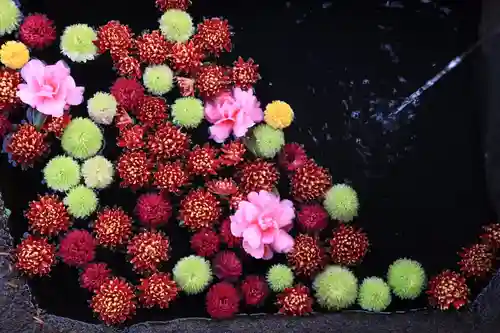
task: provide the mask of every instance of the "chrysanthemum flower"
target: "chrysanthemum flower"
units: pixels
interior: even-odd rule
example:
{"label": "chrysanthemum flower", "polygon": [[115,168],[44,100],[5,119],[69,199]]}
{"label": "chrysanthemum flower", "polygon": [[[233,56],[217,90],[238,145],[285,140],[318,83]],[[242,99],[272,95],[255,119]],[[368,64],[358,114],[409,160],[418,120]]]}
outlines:
{"label": "chrysanthemum flower", "polygon": [[15,41],[7,41],[1,46],[0,51],[0,62],[9,68],[14,69],[20,69],[28,62],[30,58],[30,54],[28,48],[23,43]]}

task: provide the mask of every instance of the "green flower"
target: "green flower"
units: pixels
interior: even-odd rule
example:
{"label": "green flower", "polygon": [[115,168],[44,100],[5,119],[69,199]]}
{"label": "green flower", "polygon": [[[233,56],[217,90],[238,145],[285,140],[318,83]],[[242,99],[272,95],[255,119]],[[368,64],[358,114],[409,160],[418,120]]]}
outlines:
{"label": "green flower", "polygon": [[159,20],[160,28],[161,31],[168,41],[183,43],[189,40],[189,38],[194,34],[194,28],[193,21],[190,15],[184,11],[176,9],[170,9],[163,14]]}
{"label": "green flower", "polygon": [[339,310],[347,308],[356,302],[358,290],[358,281],[354,274],[349,269],[339,266],[333,265],[327,267],[324,271],[317,275],[313,283],[313,288],[315,291],[315,296],[319,305],[329,310]]}
{"label": "green flower", "polygon": [[364,279],[359,289],[358,303],[362,309],[369,311],[380,312],[385,310],[390,304],[392,299],[390,287],[387,284],[383,279],[376,277],[371,277]]}
{"label": "green flower", "polygon": [[281,264],[277,264],[272,266],[269,270],[267,274],[267,281],[269,286],[272,291],[277,292],[281,292],[285,289],[293,286],[294,279],[294,275],[292,271],[288,266]]}
{"label": "green flower", "polygon": [[253,139],[253,143],[254,151],[258,156],[266,158],[274,158],[284,145],[285,143],[285,138],[283,130],[274,128],[269,125],[265,124],[261,124],[254,128],[252,133]]}
{"label": "green flower", "polygon": [[332,219],[339,220],[343,222],[350,222],[358,215],[359,203],[358,197],[356,192],[353,188],[348,185],[344,184],[336,184],[328,190],[325,194],[325,198],[323,204],[324,207],[329,214]]}
{"label": "green flower", "polygon": [[97,155],[85,161],[82,166],[82,172],[84,180],[86,186],[90,188],[101,189],[108,187],[113,181],[114,171],[113,164],[108,160],[102,156]]}
{"label": "green flower", "polygon": [[16,5],[14,1],[10,0],[0,0],[0,37],[13,32],[18,28],[22,15],[20,9]]}
{"label": "green flower", "polygon": [[97,54],[97,48],[94,42],[97,38],[97,33],[89,26],[85,24],[74,24],[66,27],[61,37],[60,46],[61,52],[70,59],[75,62],[80,62],[84,63],[95,58]]}
{"label": "green flower", "polygon": [[424,270],[419,262],[409,259],[403,258],[397,260],[389,266],[387,277],[387,281],[393,292],[396,296],[402,299],[414,299],[418,297],[426,286],[426,275]]}
{"label": "green flower", "polygon": [[193,255],[183,258],[178,261],[173,270],[173,278],[180,288],[182,290],[187,294],[191,295],[200,293],[207,288],[213,278],[210,263],[204,258],[200,256]]}
{"label": "green flower", "polygon": [[203,104],[201,100],[193,97],[183,97],[176,99],[171,108],[171,112],[173,119],[173,123],[179,126],[190,128],[194,128],[198,126],[202,121],[204,117],[204,108]]}
{"label": "green flower", "polygon": [[116,115],[118,103],[117,102],[113,95],[103,92],[96,92],[94,96],[87,101],[87,107],[89,115],[96,123],[101,124],[107,125],[111,124],[115,115]]}
{"label": "green flower", "polygon": [[73,216],[77,218],[85,218],[90,216],[97,209],[98,203],[98,199],[96,193],[92,190],[82,185],[80,185],[75,187],[69,191],[64,199],[64,203],[67,207],[69,213]]}
{"label": "green flower", "polygon": [[43,170],[44,179],[48,187],[54,190],[59,191],[66,191],[75,186],[80,182],[80,167],[78,163],[72,158],[67,156],[56,156],[49,161]]}
{"label": "green flower", "polygon": [[103,141],[103,134],[97,125],[88,118],[74,118],[68,125],[63,133],[61,140],[61,144],[64,151],[70,155],[78,159],[86,159],[96,154],[101,149]]}

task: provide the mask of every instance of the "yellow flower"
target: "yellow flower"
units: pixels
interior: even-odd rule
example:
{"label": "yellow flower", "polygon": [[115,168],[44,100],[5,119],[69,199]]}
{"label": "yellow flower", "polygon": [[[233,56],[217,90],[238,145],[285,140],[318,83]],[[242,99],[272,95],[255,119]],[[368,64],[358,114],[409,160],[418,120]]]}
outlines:
{"label": "yellow flower", "polygon": [[274,101],[267,105],[264,114],[264,119],[267,124],[276,129],[282,129],[288,127],[292,122],[294,117],[294,113],[290,105],[285,102],[279,101]]}
{"label": "yellow flower", "polygon": [[22,43],[17,41],[7,41],[1,46],[0,51],[0,62],[9,68],[14,69],[20,69],[29,61],[30,57],[28,48]]}

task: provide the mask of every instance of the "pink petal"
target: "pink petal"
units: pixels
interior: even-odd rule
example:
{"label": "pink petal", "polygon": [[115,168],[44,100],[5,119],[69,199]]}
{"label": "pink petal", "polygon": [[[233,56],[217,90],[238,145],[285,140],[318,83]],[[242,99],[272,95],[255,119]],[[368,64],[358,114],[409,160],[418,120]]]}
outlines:
{"label": "pink petal", "polygon": [[263,244],[261,244],[261,246],[257,248],[253,248],[249,246],[248,242],[244,241],[243,240],[242,245],[243,249],[250,255],[255,258],[258,259],[262,259],[265,253],[265,248]]}
{"label": "pink petal", "polygon": [[225,141],[230,135],[233,128],[233,123],[228,121],[222,120],[209,127],[210,137],[211,138],[218,143],[221,143]]}
{"label": "pink petal", "polygon": [[63,100],[54,99],[50,100],[46,100],[42,103],[38,105],[37,105],[36,109],[41,113],[47,115],[49,115],[55,117],[61,117],[64,113],[65,101]]}
{"label": "pink petal", "polygon": [[36,104],[36,94],[29,88],[31,87],[26,84],[19,84],[18,86],[17,97],[19,97],[22,102],[34,108]]}
{"label": "pink petal", "polygon": [[206,120],[210,122],[210,123],[214,123],[221,119],[221,115],[219,107],[211,103],[208,103],[205,105],[204,112]]}
{"label": "pink petal", "polygon": [[274,242],[272,246],[274,250],[275,251],[279,253],[288,253],[293,248],[294,244],[294,240],[289,234],[282,230],[280,230],[275,236]]}
{"label": "pink petal", "polygon": [[29,85],[37,85],[35,84],[41,85],[44,81],[43,79],[45,71],[45,65],[40,60],[34,59],[28,62],[21,70],[21,75],[24,81]]}
{"label": "pink petal", "polygon": [[45,67],[45,77],[50,79],[56,82],[61,82],[65,80],[70,74],[70,70],[68,66],[64,62],[60,60],[56,64],[52,65],[49,65]]}
{"label": "pink petal", "polygon": [[262,243],[267,244],[272,244],[274,241],[275,236],[278,231],[279,230],[275,228],[271,228],[264,231],[261,231],[262,235],[261,239]]}
{"label": "pink petal", "polygon": [[236,212],[236,214],[232,216],[230,216],[230,221],[231,221],[230,225],[231,233],[236,237],[242,237],[242,235],[244,231],[248,227],[248,223],[243,219],[239,217],[244,213],[240,213]]}
{"label": "pink petal", "polygon": [[76,87],[76,84],[74,80],[71,76],[69,76],[64,80],[64,85],[66,89],[66,103],[70,105],[78,105],[82,103],[83,101],[83,96],[84,88],[82,87]]}
{"label": "pink petal", "polygon": [[259,212],[257,207],[251,203],[247,201],[241,201],[239,205],[239,210],[242,210],[244,217],[247,222],[251,222],[257,219]]}
{"label": "pink petal", "polygon": [[243,240],[252,248],[259,248],[262,244],[261,239],[262,235],[260,230],[258,226],[254,225],[250,225],[243,233]]}
{"label": "pink petal", "polygon": [[247,116],[246,116],[244,112],[239,112],[236,117],[233,127],[233,132],[236,138],[237,137],[241,137],[245,135],[250,127],[251,127],[256,124]]}

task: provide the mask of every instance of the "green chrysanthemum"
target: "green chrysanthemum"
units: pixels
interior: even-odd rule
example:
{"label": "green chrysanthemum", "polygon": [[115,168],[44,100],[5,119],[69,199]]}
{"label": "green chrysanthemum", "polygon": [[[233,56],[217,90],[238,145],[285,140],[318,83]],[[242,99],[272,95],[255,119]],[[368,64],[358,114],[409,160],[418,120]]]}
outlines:
{"label": "green chrysanthemum", "polygon": [[210,263],[204,258],[200,256],[193,255],[183,258],[178,261],[173,270],[173,278],[180,288],[182,290],[187,294],[191,295],[201,293],[209,285],[213,278]]}
{"label": "green chrysanthemum", "polygon": [[159,20],[160,28],[161,32],[169,41],[182,43],[188,41],[194,32],[194,28],[193,21],[191,17],[187,12],[176,9],[170,9],[163,14]]}
{"label": "green chrysanthemum", "polygon": [[95,58],[97,54],[97,48],[94,42],[97,38],[97,33],[89,26],[85,24],[75,24],[70,26],[66,27],[61,37],[60,46],[61,52],[70,59],[75,62],[82,62],[84,63]]}
{"label": "green chrysanthemum", "polygon": [[101,149],[103,141],[103,134],[97,125],[88,118],[74,118],[68,125],[64,131],[61,139],[61,143],[63,150],[72,156],[78,159],[86,159],[96,154]]}
{"label": "green chrysanthemum", "polygon": [[67,156],[56,156],[49,161],[43,170],[43,175],[47,186],[52,189],[58,191],[66,191],[77,185],[80,181],[80,167],[78,163],[72,158]]}
{"label": "green chrysanthemum", "polygon": [[64,203],[67,207],[69,213],[73,216],[77,218],[85,218],[89,216],[97,209],[98,203],[98,199],[96,194],[93,190],[88,188],[83,185],[78,185],[69,191],[64,199]]}
{"label": "green chrysanthemum", "polygon": [[101,124],[108,125],[112,123],[113,119],[116,114],[118,104],[114,96],[108,93],[102,92],[96,92],[94,96],[87,101],[87,107],[89,115],[96,123]]}
{"label": "green chrysanthemum", "polygon": [[113,180],[114,172],[113,164],[108,160],[102,156],[97,155],[85,161],[82,166],[82,172],[85,183],[87,187],[98,189],[102,189],[107,187],[111,184]]}
{"label": "green chrysanthemum", "polygon": [[327,211],[332,219],[335,219],[344,222],[350,222],[358,215],[359,203],[358,197],[356,192],[353,188],[348,185],[344,184],[336,184],[329,189],[325,194],[325,198],[323,204],[324,207]]}
{"label": "green chrysanthemum", "polygon": [[340,310],[348,307],[355,303],[358,292],[358,281],[354,274],[349,269],[339,266],[333,265],[327,267],[324,271],[317,275],[313,283],[313,287],[316,299],[321,306],[329,310]]}
{"label": "green chrysanthemum", "polygon": [[267,281],[269,286],[272,291],[277,292],[281,292],[285,289],[293,286],[294,279],[294,275],[290,267],[282,264],[277,264],[272,266],[269,270],[267,274]]}
{"label": "green chrysanthemum", "polygon": [[19,9],[16,5],[14,1],[10,0],[0,0],[0,37],[13,32],[18,28],[22,15],[21,11]]}
{"label": "green chrysanthemum", "polygon": [[176,125],[188,128],[194,128],[198,126],[202,121],[204,117],[204,108],[203,104],[201,100],[193,97],[183,97],[176,99],[171,108],[171,112],[173,119],[173,121]]}
{"label": "green chrysanthemum", "polygon": [[358,302],[361,308],[368,311],[379,312],[384,311],[390,304],[392,299],[390,287],[387,284],[383,279],[376,277],[371,277],[364,279],[359,289]]}
{"label": "green chrysanthemum", "polygon": [[143,79],[144,85],[149,92],[155,95],[162,95],[167,93],[173,88],[174,84],[173,80],[174,74],[172,70],[166,65],[153,65],[146,68],[143,75]]}
{"label": "green chrysanthemum", "polygon": [[389,266],[387,277],[387,281],[393,292],[396,296],[402,299],[415,299],[421,294],[426,284],[426,275],[424,270],[420,263],[414,260],[403,258],[397,260]]}
{"label": "green chrysanthemum", "polygon": [[283,130],[274,128],[269,125],[265,124],[261,124],[254,128],[252,134],[253,138],[252,139],[254,151],[258,156],[266,158],[271,158],[275,157],[277,153],[281,150],[285,143],[285,138]]}

